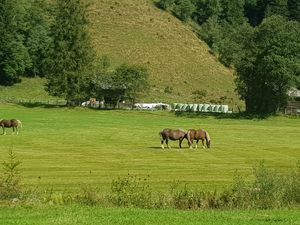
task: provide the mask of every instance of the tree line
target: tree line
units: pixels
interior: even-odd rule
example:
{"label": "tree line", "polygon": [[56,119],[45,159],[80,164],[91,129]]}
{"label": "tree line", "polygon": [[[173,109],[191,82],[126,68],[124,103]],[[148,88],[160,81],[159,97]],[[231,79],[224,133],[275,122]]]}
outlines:
{"label": "tree line", "polygon": [[115,105],[120,101],[125,99],[134,102],[141,92],[147,90],[148,86],[148,71],[143,67],[138,65],[122,64],[116,68],[112,68],[107,57],[97,58],[92,46],[88,30],[89,23],[88,14],[88,5],[81,0],[55,0],[50,3],[46,0],[0,0],[0,85],[12,85],[20,81],[21,76],[39,76],[47,78],[46,89],[51,95],[61,97],[67,100],[68,104],[77,104],[91,97],[95,97]]}
{"label": "tree line", "polygon": [[209,45],[213,52],[225,66],[232,67],[236,70],[236,81],[237,91],[246,105],[246,111],[250,113],[274,113],[281,107],[285,106],[289,97],[287,93],[291,88],[300,88],[300,1],[296,0],[237,0],[233,1],[229,0],[160,0],[156,3],[159,8],[169,11],[183,21],[190,23],[202,39]]}
{"label": "tree line", "polygon": [[[46,89],[51,95],[63,97],[71,104],[76,104],[92,96],[100,99],[109,101],[116,105],[122,100],[127,99],[134,102],[138,95],[149,87],[147,70],[143,67],[136,65],[123,64],[116,68],[112,68],[107,57],[97,58],[92,46],[88,30],[88,6],[81,0],[0,0],[0,85],[12,85],[20,80],[20,76],[43,76],[47,80]],[[288,99],[287,93],[291,88],[300,87],[300,2],[295,0],[158,0],[157,6],[172,13],[180,19],[191,24],[200,37],[208,44],[214,53],[224,65],[236,69],[236,88],[240,96],[246,102],[246,111],[252,113],[273,113],[286,104]]]}

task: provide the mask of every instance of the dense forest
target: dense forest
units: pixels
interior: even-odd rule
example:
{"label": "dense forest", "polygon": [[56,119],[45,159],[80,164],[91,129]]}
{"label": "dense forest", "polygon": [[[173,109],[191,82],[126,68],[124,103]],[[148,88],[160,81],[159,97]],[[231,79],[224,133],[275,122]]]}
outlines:
{"label": "dense forest", "polygon": [[168,10],[181,20],[187,22],[195,23],[200,26],[196,31],[199,35],[210,47],[214,53],[224,65],[235,68],[237,76],[236,83],[238,92],[241,98],[245,101],[246,107],[246,111],[252,113],[270,113],[274,112],[285,105],[288,99],[287,93],[289,89],[299,87],[300,82],[300,1],[294,0],[238,0],[234,1],[226,0],[160,0],[156,5],[164,10]]}
{"label": "dense forest", "polygon": [[[0,41],[0,85],[12,85],[20,80],[20,76],[41,76],[47,78],[46,89],[51,95],[65,98],[69,104],[77,104],[81,101],[91,96],[110,101],[117,105],[121,100],[127,99],[134,102],[140,93],[149,88],[148,79],[149,73],[143,66],[137,65],[123,64],[113,69],[110,65],[110,59],[106,57],[97,58],[91,46],[91,40],[88,30],[89,23],[87,14],[88,6],[85,1],[77,0],[57,0],[50,4],[45,0],[1,0],[0,9],[0,32],[2,37]],[[300,87],[300,2],[296,0],[239,0],[235,1],[223,0],[159,0],[154,3],[158,8],[168,11],[179,19],[191,26],[198,36],[208,44],[212,51],[225,66],[232,68],[236,71],[236,87],[241,99],[245,101],[247,113],[273,113],[286,104],[288,99],[287,90]]]}

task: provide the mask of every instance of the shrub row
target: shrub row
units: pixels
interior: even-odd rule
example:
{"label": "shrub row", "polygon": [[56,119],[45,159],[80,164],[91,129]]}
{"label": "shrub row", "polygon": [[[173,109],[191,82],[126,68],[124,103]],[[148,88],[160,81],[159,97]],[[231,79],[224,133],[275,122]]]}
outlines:
{"label": "shrub row", "polygon": [[12,151],[9,151],[9,161],[3,163],[4,172],[0,178],[0,200],[10,203],[31,204],[60,204],[77,203],[87,205],[97,205],[103,207],[120,207],[151,208],[155,209],[172,208],[186,210],[211,209],[269,209],[287,207],[299,207],[300,199],[300,162],[287,174],[281,174],[266,167],[263,161],[253,170],[254,179],[250,182],[236,173],[232,187],[220,192],[214,191],[206,191],[190,188],[188,185],[177,182],[172,183],[169,190],[165,193],[154,191],[149,185],[149,177],[143,178],[131,174],[113,181],[111,185],[111,190],[109,194],[101,195],[98,187],[90,186],[83,187],[79,193],[71,195],[66,193],[58,193],[52,190],[41,192],[34,190],[25,190],[20,184],[20,176],[18,168],[21,163],[16,158]]}

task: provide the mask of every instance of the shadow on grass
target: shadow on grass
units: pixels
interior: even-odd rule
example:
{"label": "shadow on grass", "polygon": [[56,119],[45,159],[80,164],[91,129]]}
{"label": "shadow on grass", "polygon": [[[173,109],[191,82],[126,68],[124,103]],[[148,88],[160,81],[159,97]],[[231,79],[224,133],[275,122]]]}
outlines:
{"label": "shadow on grass", "polygon": [[73,108],[72,106],[68,106],[64,104],[60,105],[52,104],[43,103],[39,102],[31,102],[33,103],[27,102],[22,102],[17,104],[28,108],[34,108],[38,107],[47,108],[62,108],[69,107]]}
{"label": "shadow on grass", "polygon": [[87,107],[83,107],[79,105],[68,105],[64,103],[58,104],[54,104],[42,102],[19,102],[15,104],[17,104],[28,108],[36,108],[34,107],[45,108],[77,108],[77,107],[90,109],[91,110],[106,110],[104,111],[113,110],[123,110],[125,109],[108,108],[101,108]]}
{"label": "shadow on grass", "polygon": [[213,117],[217,119],[237,119],[242,120],[240,119],[249,120],[256,119],[260,119],[262,120],[272,116],[276,116],[276,114],[251,114],[243,112],[239,113],[214,113],[196,112],[180,112],[176,111],[178,112],[170,112],[172,113],[176,116],[178,117],[193,118],[200,118],[204,119],[209,117]]}
{"label": "shadow on grass", "polygon": [[166,145],[164,149],[162,149],[160,145],[158,146],[151,146],[146,148],[151,149],[152,149],[164,151],[180,150],[190,150],[188,146],[180,148],[178,147],[180,146],[171,146],[171,148],[167,148]]}

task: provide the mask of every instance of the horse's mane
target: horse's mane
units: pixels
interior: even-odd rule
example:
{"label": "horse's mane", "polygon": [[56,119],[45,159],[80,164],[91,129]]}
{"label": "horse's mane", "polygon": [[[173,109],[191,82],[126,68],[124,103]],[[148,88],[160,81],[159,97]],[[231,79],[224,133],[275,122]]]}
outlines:
{"label": "horse's mane", "polygon": [[210,139],[211,141],[209,133],[205,130],[204,129],[206,135],[206,139],[209,143]]}
{"label": "horse's mane", "polygon": [[184,132],[186,132],[184,129],[180,128],[177,130]]}

